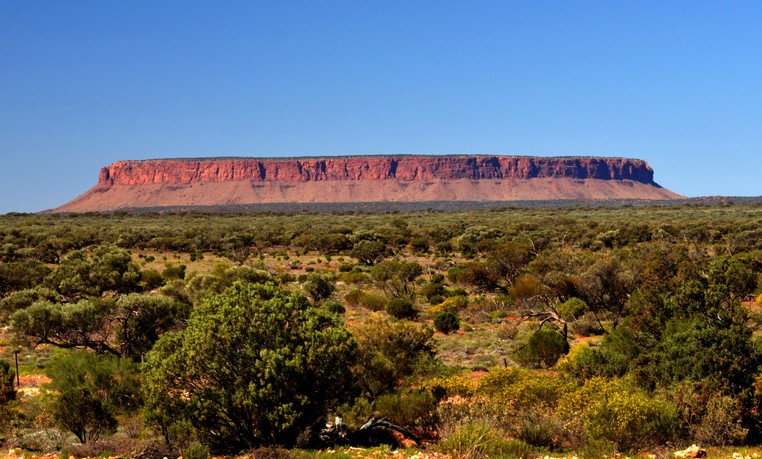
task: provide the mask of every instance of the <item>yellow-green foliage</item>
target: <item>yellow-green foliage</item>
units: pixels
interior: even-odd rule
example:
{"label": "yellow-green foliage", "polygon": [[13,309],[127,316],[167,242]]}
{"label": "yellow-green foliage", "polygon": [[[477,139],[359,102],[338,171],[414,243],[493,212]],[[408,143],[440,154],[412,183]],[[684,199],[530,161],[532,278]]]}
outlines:
{"label": "yellow-green foliage", "polygon": [[676,407],[668,401],[650,396],[647,392],[637,387],[628,379],[606,379],[598,377],[589,380],[581,387],[560,399],[559,412],[569,420],[566,427],[570,432],[595,440],[606,440],[614,443],[620,451],[633,451],[664,443],[675,436],[678,424]]}
{"label": "yellow-green foliage", "polygon": [[467,297],[463,296],[454,296],[447,299],[440,303],[429,308],[429,315],[435,316],[442,312],[448,312],[453,313],[460,309],[462,309],[466,307],[468,303]]}
{"label": "yellow-green foliage", "polygon": [[570,383],[552,373],[538,372],[512,368],[500,368],[492,370],[481,379],[477,392],[486,395],[490,400],[492,405],[499,409],[501,417],[514,417],[529,410],[549,411],[554,409],[564,395],[572,390]]}
{"label": "yellow-green foliage", "polygon": [[439,393],[443,394],[445,398],[450,397],[470,397],[474,395],[478,384],[471,378],[465,375],[452,375],[454,376],[436,377],[424,380],[419,389],[425,389],[435,393]]}
{"label": "yellow-green foliage", "polygon": [[592,348],[588,342],[584,342],[579,344],[578,344],[571,347],[569,352],[564,356],[560,358],[556,365],[558,369],[562,371],[566,368],[573,365],[586,350]]}
{"label": "yellow-green foliage", "polygon": [[460,426],[445,439],[440,445],[440,450],[445,453],[461,459],[479,459],[490,457],[498,456],[505,453],[510,453],[516,447],[504,438],[501,433],[491,426],[483,422],[468,422]]}

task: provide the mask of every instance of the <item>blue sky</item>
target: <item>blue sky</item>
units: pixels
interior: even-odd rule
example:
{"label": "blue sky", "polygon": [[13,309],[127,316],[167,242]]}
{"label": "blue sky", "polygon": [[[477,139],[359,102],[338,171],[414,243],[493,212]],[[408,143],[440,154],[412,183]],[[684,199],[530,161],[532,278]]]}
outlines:
{"label": "blue sky", "polygon": [[659,184],[687,196],[726,195],[762,196],[762,40],[762,2],[754,1],[427,1],[307,1],[145,2],[1,0],[0,13],[0,213],[15,211],[33,212],[62,205],[96,184],[99,168],[118,160],[194,156],[303,156],[398,153],[419,154],[598,155],[643,158],[653,166]]}

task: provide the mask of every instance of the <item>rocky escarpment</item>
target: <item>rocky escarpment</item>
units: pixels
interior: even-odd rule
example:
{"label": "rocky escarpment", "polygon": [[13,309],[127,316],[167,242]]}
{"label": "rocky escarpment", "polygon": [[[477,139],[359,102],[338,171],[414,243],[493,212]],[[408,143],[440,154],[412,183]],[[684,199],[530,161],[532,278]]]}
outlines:
{"label": "rocky escarpment", "polygon": [[645,161],[621,158],[551,158],[493,156],[372,156],[364,157],[262,159],[244,158],[216,159],[180,159],[129,161],[122,161],[103,168],[100,173],[99,186],[120,185],[185,184],[205,182],[248,181],[258,182],[275,181],[287,183],[322,181],[402,180],[407,181],[434,180],[457,180],[557,178],[615,180],[630,180],[653,185],[653,171]]}
{"label": "rocky escarpment", "polygon": [[493,201],[567,199],[597,200],[604,199],[672,199],[680,197],[653,182],[653,171],[645,161],[625,158],[573,157],[554,158],[509,156],[410,156],[364,156],[317,158],[243,158],[165,159],[117,162],[101,170],[98,184],[84,195],[55,210],[65,212],[104,211],[127,208],[274,203],[329,202]]}

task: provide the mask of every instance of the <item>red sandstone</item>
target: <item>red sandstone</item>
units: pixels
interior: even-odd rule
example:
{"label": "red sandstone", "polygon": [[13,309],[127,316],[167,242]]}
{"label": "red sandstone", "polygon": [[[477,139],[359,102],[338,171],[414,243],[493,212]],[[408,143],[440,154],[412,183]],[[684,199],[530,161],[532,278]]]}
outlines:
{"label": "red sandstone", "polygon": [[228,158],[121,161],[103,168],[97,185],[85,194],[55,211],[65,212],[105,211],[123,208],[302,202],[455,201],[484,201],[568,199],[671,199],[681,197],[653,183],[653,171],[645,161],[625,158],[565,157],[552,158],[505,156],[366,156],[315,158]]}

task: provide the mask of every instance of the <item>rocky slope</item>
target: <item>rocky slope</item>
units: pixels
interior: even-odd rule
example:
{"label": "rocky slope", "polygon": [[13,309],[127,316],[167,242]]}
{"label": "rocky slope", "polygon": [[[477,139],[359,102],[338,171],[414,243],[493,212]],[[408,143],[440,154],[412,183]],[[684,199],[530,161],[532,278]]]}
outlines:
{"label": "rocky slope", "polygon": [[176,206],[202,206],[267,203],[350,202],[481,201],[573,199],[582,200],[628,199],[672,199],[681,197],[653,182],[653,171],[645,161],[624,158],[566,157],[553,158],[505,156],[406,156],[402,155],[313,158],[227,158],[120,161],[101,169],[98,185],[76,199],[54,210],[60,212],[108,211],[117,209]]}

